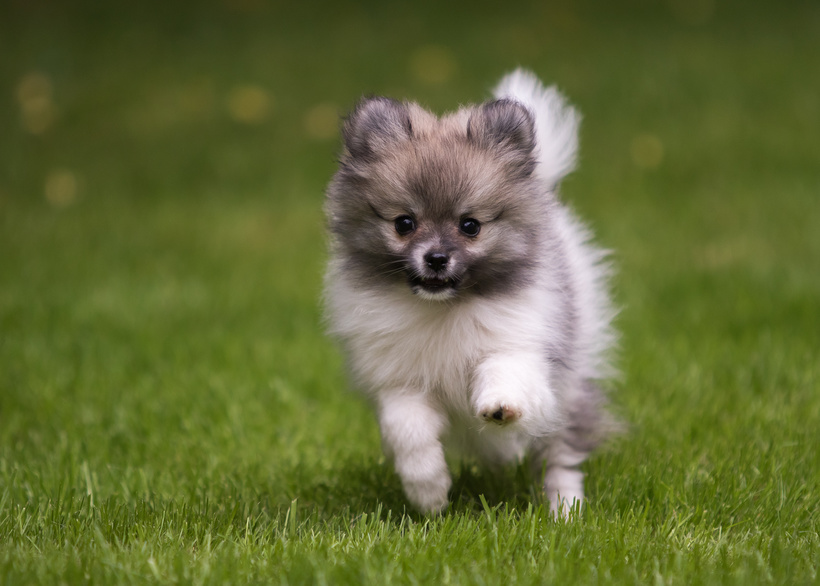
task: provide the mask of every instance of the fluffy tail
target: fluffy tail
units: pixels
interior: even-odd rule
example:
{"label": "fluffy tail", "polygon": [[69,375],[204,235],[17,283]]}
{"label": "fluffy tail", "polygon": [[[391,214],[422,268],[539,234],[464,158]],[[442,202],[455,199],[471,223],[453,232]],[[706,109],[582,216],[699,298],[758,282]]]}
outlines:
{"label": "fluffy tail", "polygon": [[579,115],[554,86],[545,87],[533,73],[519,68],[503,77],[493,92],[496,98],[507,98],[512,99],[526,106],[533,113],[535,120],[538,165],[536,172],[550,190],[554,190],[563,177],[575,169],[577,162]]}

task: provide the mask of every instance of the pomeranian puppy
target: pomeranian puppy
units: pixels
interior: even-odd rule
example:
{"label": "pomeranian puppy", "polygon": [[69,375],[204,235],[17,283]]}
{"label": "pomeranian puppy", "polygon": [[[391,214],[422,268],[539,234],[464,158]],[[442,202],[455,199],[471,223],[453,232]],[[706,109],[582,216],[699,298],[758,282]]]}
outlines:
{"label": "pomeranian puppy", "polygon": [[326,210],[332,243],[324,290],[330,332],[341,341],[355,382],[374,401],[385,452],[393,461],[408,500],[421,512],[433,513],[446,508],[451,479],[444,453],[451,450],[492,464],[516,461],[529,453],[539,465],[546,462],[544,485],[552,511],[565,513],[583,500],[583,474],[579,468],[608,426],[597,381],[609,374],[607,351],[613,340],[605,254],[590,243],[590,232],[557,197],[558,182],[576,165],[578,115],[554,87],[545,88],[533,74],[519,69],[500,80],[494,100],[438,117],[414,103],[380,97],[364,98],[344,121],[341,163],[327,190]]}

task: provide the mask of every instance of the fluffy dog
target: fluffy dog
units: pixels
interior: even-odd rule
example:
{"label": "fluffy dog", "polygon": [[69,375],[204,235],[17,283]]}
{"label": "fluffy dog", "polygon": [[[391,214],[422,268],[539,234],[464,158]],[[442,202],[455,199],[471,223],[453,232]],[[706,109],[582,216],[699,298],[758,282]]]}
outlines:
{"label": "fluffy dog", "polygon": [[363,99],[344,122],[341,165],[327,188],[326,210],[332,245],[324,289],[330,331],[342,342],[355,383],[369,395],[376,408],[385,451],[393,460],[408,500],[422,512],[436,512],[446,508],[451,479],[445,457],[445,447],[492,464],[513,461],[529,453],[539,462],[546,461],[545,489],[553,511],[566,511],[583,500],[583,473],[578,468],[602,437],[606,419],[597,381],[609,374],[607,354],[613,340],[605,255],[590,243],[590,232],[557,197],[557,184],[576,164],[578,114],[554,88],[544,88],[533,74],[518,69],[501,80],[491,100],[438,118],[415,103],[376,97]]}

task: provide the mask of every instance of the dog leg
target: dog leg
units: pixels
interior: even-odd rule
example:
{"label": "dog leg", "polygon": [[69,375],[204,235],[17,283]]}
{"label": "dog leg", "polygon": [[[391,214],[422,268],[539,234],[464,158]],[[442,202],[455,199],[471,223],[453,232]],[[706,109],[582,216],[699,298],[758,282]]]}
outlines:
{"label": "dog leg", "polygon": [[568,425],[552,439],[546,452],[547,468],[543,487],[549,498],[552,512],[568,519],[575,505],[580,507],[584,497],[583,479],[585,475],[579,468],[592,450],[596,448],[608,433],[618,428],[603,409],[604,397],[598,386],[591,380],[579,381],[568,407]]}
{"label": "dog leg", "polygon": [[440,438],[446,424],[446,418],[419,392],[399,391],[385,394],[379,397],[379,419],[384,448],[387,454],[394,459],[395,468],[402,481],[405,494],[415,508],[425,513],[436,513],[447,507],[451,479]]}
{"label": "dog leg", "polygon": [[544,361],[541,357],[527,353],[492,355],[481,361],[477,366],[471,399],[474,415],[486,422],[501,425],[518,424],[525,431],[535,437],[550,433],[558,427],[559,416],[554,393],[550,390]]}
{"label": "dog leg", "polygon": [[550,509],[553,515],[569,519],[573,510],[580,507],[584,498],[584,474],[579,468],[580,464],[586,459],[587,454],[578,452],[573,449],[560,438],[556,438],[549,449],[548,464],[544,481],[544,488],[550,503]]}

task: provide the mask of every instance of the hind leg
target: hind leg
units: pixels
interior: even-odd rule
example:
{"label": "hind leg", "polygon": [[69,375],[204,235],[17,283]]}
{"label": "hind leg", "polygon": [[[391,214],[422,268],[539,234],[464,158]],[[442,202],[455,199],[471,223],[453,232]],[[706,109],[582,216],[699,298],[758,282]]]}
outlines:
{"label": "hind leg", "polygon": [[544,480],[544,488],[550,503],[550,510],[556,516],[560,515],[566,519],[576,507],[580,508],[584,498],[584,473],[580,470],[580,466],[589,454],[578,452],[568,445],[563,438],[556,438],[549,447],[547,459],[548,463]]}
{"label": "hind leg", "polygon": [[547,466],[544,482],[544,489],[549,499],[551,511],[555,514],[568,518],[575,507],[580,507],[584,498],[584,474],[580,469],[581,464],[585,461],[590,453],[602,440],[611,426],[603,408],[603,396],[599,388],[591,380],[584,380],[578,386],[578,391],[571,399],[568,408],[568,425],[553,438],[545,451]]}

